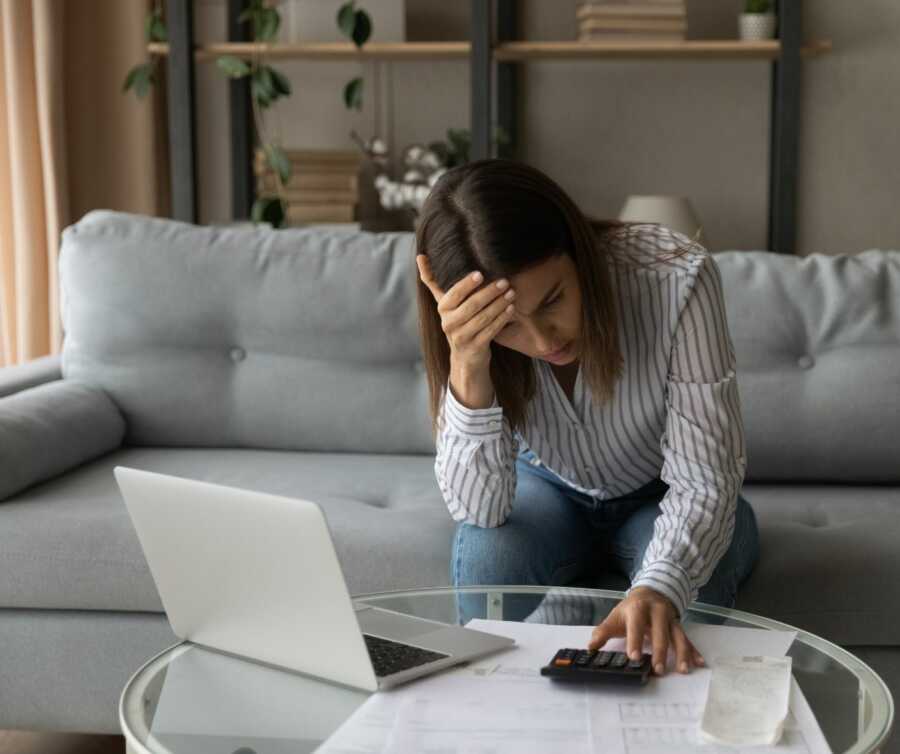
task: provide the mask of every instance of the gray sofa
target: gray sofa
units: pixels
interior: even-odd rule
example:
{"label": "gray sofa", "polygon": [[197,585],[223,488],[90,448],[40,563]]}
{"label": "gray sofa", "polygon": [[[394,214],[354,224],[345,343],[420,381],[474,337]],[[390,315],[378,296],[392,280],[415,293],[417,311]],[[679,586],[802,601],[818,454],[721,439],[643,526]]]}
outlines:
{"label": "gray sofa", "polygon": [[[0,728],[117,733],[116,705],[122,685],[143,661],[175,641],[111,472],[119,464],[317,500],[326,511],[352,593],[447,584],[452,523],[437,488],[413,293],[413,235],[308,229],[272,230],[204,227],[104,210],[91,212],[63,233],[60,266],[65,343],[61,360],[51,357],[0,372]],[[790,258],[762,251],[719,252],[747,432],[748,470],[745,492],[761,522],[762,560],[739,595],[738,607],[804,627],[852,650],[900,690],[900,357],[900,252],[872,250],[854,256]],[[605,585],[623,587],[623,577],[611,574]]]}

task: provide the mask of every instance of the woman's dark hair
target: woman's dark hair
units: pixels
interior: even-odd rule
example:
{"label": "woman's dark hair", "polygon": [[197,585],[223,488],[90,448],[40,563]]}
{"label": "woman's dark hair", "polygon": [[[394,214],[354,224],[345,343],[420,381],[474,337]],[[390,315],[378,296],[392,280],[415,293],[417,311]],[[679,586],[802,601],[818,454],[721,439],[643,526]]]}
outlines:
{"label": "woman's dark hair", "polygon": [[[544,173],[519,161],[489,157],[448,169],[434,185],[422,207],[415,233],[416,254],[426,254],[435,283],[445,292],[471,271],[481,271],[485,282],[518,274],[561,253],[569,254],[577,270],[583,311],[581,369],[594,401],[609,400],[621,374],[623,362],[618,335],[618,308],[612,270],[613,265],[630,261],[626,250],[636,246],[626,241],[642,223],[592,219],[583,214],[561,187]],[[413,261],[417,290],[420,336],[429,389],[433,433],[437,432],[441,401],[450,375],[450,349],[433,294],[422,282]],[[526,409],[537,388],[532,358],[492,342],[490,372],[497,399],[514,431],[524,426]],[[691,247],[677,249],[668,260],[689,251]]]}

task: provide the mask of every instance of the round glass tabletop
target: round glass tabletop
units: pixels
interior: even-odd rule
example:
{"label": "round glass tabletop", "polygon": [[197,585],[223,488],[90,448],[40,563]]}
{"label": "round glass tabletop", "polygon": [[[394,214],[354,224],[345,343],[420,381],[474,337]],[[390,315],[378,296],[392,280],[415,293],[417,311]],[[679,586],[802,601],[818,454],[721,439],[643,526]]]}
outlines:
{"label": "round glass tabletop", "polygon": [[[312,752],[326,739],[369,697],[369,693],[230,655],[184,641],[151,658],[127,683],[120,698],[119,718],[130,754],[271,754]],[[871,668],[837,645],[789,625],[744,612],[694,602],[683,621],[798,632],[789,650],[793,672],[833,752],[877,752],[889,735],[893,719],[893,700],[884,682]],[[451,623],[465,623],[471,617],[583,626],[598,624],[624,596],[623,592],[582,588],[526,586],[501,586],[408,590],[353,596],[355,600],[411,615]]]}

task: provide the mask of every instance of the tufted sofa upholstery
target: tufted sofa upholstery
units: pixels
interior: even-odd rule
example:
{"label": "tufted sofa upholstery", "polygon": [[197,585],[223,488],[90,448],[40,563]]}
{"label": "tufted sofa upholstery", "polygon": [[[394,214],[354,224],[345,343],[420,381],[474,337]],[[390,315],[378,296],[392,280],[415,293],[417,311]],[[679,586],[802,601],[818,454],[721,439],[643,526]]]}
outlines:
{"label": "tufted sofa upholstery", "polygon": [[[218,228],[97,210],[63,232],[60,268],[65,343],[61,361],[51,358],[0,373],[0,728],[117,732],[116,701],[126,679],[142,661],[175,641],[113,479],[112,468],[119,464],[316,500],[324,507],[352,593],[446,584],[452,524],[435,483],[425,381],[416,332],[412,234]],[[900,630],[895,623],[900,587],[900,252],[872,250],[854,256],[790,258],[762,251],[718,252],[736,355],[748,446],[747,496],[761,526],[761,562],[739,594],[738,607],[804,627],[853,650],[900,689]],[[618,574],[599,574],[602,586],[625,586]]]}

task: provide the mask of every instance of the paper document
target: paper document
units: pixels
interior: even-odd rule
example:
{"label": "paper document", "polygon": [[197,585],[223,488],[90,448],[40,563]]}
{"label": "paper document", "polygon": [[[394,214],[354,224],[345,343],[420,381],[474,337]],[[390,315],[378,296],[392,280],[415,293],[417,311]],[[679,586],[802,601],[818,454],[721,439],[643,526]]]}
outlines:
{"label": "paper document", "polygon": [[[595,626],[568,626],[474,619],[467,624],[470,628],[515,638],[517,645],[503,652],[374,694],[317,750],[322,754],[362,754],[439,751],[443,754],[530,754],[557,752],[576,754],[669,754],[700,750],[714,754],[781,752],[785,754],[827,754],[830,750],[798,686],[792,680],[791,709],[778,747],[733,747],[702,741],[699,726],[711,672],[708,668],[695,668],[688,674],[673,672],[674,654],[670,652],[666,676],[653,676],[646,686],[631,688],[585,683],[553,682],[539,672],[560,647],[586,647]],[[785,656],[797,633],[688,623],[684,630],[709,664],[718,656],[749,655]],[[604,648],[624,651],[624,637],[608,641]]]}
{"label": "paper document", "polygon": [[751,657],[717,658],[712,664],[710,681],[700,726],[701,738],[712,742],[738,745],[775,744],[780,740],[789,710],[792,662],[790,657],[755,656]]}

